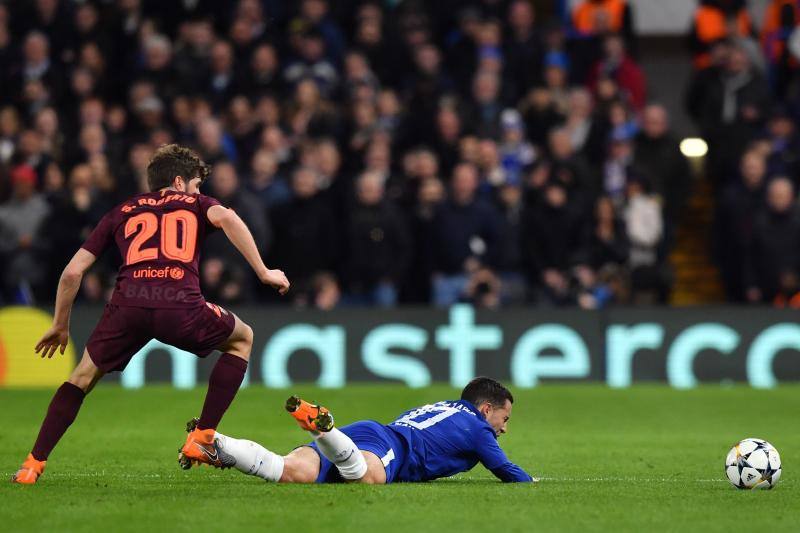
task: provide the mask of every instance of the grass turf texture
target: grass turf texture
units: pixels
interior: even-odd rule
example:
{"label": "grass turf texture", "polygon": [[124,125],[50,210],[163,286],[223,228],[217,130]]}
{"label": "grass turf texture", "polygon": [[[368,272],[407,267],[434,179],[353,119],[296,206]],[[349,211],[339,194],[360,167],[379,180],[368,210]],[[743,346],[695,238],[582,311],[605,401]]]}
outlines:
{"label": "grass turf texture", "polygon": [[[37,485],[29,488],[0,482],[0,530],[142,531],[269,529],[280,531],[446,531],[655,530],[730,531],[753,527],[766,531],[797,530],[800,519],[800,423],[800,388],[793,386],[770,391],[712,387],[680,392],[656,385],[618,391],[599,386],[547,385],[532,391],[516,390],[510,432],[499,440],[513,461],[544,480],[537,485],[497,483],[480,465],[469,473],[431,483],[382,486],[336,485],[275,485],[232,471],[204,468],[180,471],[176,459],[185,421],[200,410],[205,390],[181,391],[158,386],[132,391],[101,385],[88,397],[77,420],[51,456],[46,473]],[[252,387],[241,391],[219,430],[233,436],[252,439],[282,454],[309,439],[281,408],[289,392]],[[322,390],[301,386],[292,391],[329,406],[341,425],[366,417],[386,422],[407,408],[457,395],[456,390],[441,386],[415,390],[392,386],[351,386],[344,390]],[[7,480],[29,450],[52,392],[0,390],[2,430],[0,434],[0,472]],[[772,441],[782,455],[784,474],[776,490],[759,492],[738,491],[728,484],[723,472],[724,455],[737,440],[752,436]]]}

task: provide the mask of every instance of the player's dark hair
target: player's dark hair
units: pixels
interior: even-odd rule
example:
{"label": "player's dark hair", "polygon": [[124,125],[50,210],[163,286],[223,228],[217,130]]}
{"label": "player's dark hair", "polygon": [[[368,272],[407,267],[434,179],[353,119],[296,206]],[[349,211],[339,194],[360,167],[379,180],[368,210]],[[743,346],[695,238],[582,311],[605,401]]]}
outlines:
{"label": "player's dark hair", "polygon": [[152,157],[147,167],[147,178],[150,191],[154,191],[171,186],[175,177],[181,175],[187,182],[192,179],[198,177],[205,180],[210,170],[209,166],[205,164],[196,152],[188,148],[173,144],[167,144],[158,148]]}
{"label": "player's dark hair", "polygon": [[476,377],[467,384],[463,390],[460,399],[468,401],[477,407],[482,404],[487,402],[495,407],[503,407],[507,399],[512,405],[514,401],[513,396],[507,388],[496,380],[486,377]]}

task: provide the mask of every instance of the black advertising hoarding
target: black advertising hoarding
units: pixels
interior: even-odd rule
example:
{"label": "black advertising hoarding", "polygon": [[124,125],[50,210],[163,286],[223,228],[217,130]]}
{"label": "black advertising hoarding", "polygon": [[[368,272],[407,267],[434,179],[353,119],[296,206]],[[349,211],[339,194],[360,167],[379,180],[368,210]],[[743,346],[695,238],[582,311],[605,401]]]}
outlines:
{"label": "black advertising hoarding", "polygon": [[[754,386],[768,388],[780,382],[800,380],[800,328],[798,312],[756,308],[612,309],[605,311],[583,311],[571,309],[512,309],[497,311],[476,310],[469,306],[459,305],[446,310],[402,308],[394,310],[345,309],[332,312],[248,307],[231,309],[254,328],[255,339],[247,383],[283,388],[297,382],[314,382],[323,387],[341,387],[351,382],[386,381],[421,387],[434,382],[447,382],[459,387],[475,375],[490,375],[518,387],[533,387],[545,381],[599,381],[621,388],[638,382],[664,381],[677,388],[689,388],[701,383],[747,382]],[[133,389],[152,382],[170,382],[179,387],[192,387],[205,381],[215,357],[204,361],[154,341],[136,356],[124,374],[108,376]],[[77,307],[72,316],[72,333],[76,353],[80,352],[102,309]],[[17,359],[25,354],[11,354],[10,363]],[[10,335],[0,326],[1,335]],[[11,376],[14,365],[7,364]]]}

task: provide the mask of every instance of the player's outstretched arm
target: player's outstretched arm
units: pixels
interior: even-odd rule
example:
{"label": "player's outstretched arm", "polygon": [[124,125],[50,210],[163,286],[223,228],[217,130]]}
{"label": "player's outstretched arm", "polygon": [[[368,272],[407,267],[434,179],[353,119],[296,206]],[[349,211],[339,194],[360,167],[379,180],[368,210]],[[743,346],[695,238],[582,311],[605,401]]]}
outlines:
{"label": "player's outstretched arm", "polygon": [[493,469],[490,470],[497,478],[504,482],[532,482],[536,481],[533,477],[516,464],[509,462]]}
{"label": "player's outstretched arm", "polygon": [[256,273],[260,281],[278,290],[279,294],[285,294],[289,290],[290,284],[284,273],[279,270],[271,270],[266,267],[259,253],[253,237],[243,220],[232,210],[219,205],[214,205],[208,209],[207,214],[208,219],[214,226],[222,229],[230,241],[245,258]]}
{"label": "player's outstretched arm", "polygon": [[499,479],[504,482],[533,482],[538,481],[520,467],[510,461],[498,443],[492,431],[488,430],[483,432],[478,436],[476,445],[479,458],[481,463]]}
{"label": "player's outstretched arm", "polygon": [[96,260],[96,256],[82,247],[76,253],[65,268],[59,280],[57,291],[53,324],[36,345],[35,350],[37,354],[41,352],[41,356],[51,358],[57,349],[63,354],[68,342],[71,309],[85,273]]}

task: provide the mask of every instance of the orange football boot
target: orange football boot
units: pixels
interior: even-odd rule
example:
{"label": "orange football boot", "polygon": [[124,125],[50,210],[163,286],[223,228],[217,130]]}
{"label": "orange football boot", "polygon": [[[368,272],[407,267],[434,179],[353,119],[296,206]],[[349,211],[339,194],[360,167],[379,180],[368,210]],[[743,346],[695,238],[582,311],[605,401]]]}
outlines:
{"label": "orange football boot", "polygon": [[35,484],[44,471],[46,465],[46,461],[39,461],[34,458],[32,454],[29,454],[21,467],[11,479],[11,483],[28,484]]}
{"label": "orange football boot", "polygon": [[334,426],[334,418],[327,408],[307,402],[295,395],[286,400],[285,408],[298,423],[303,430],[310,431],[329,432]]}
{"label": "orange football boot", "polygon": [[182,469],[188,469],[195,464],[207,464],[219,468],[228,468],[234,466],[236,462],[235,458],[220,449],[214,437],[216,432],[214,429],[208,429],[202,430],[197,427],[199,420],[198,418],[194,418],[187,423],[186,431],[189,433],[185,443],[179,450],[178,461]]}

